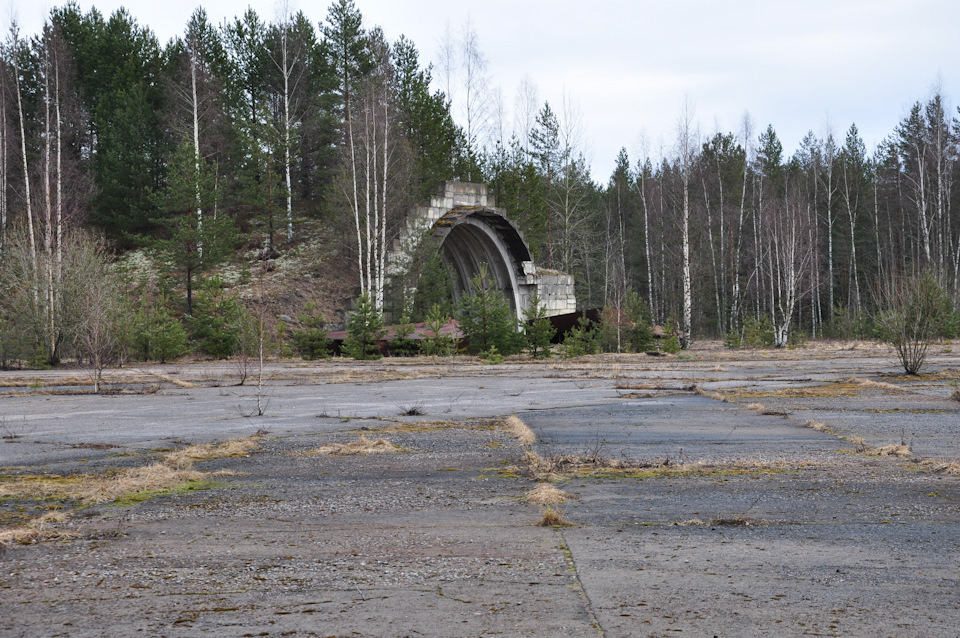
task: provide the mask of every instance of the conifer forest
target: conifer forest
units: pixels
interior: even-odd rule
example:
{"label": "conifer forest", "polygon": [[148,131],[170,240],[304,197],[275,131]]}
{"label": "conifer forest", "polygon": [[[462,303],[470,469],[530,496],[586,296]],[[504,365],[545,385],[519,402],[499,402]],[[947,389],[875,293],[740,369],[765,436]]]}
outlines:
{"label": "conifer forest", "polygon": [[[529,242],[538,266],[575,274],[578,305],[585,310],[640,302],[649,320],[679,334],[681,347],[697,339],[724,339],[739,344],[748,334],[769,333],[775,346],[821,337],[874,338],[896,282],[934,280],[955,332],[960,285],[960,196],[960,115],[940,89],[919,97],[876,149],[867,147],[855,123],[821,135],[815,113],[803,140],[780,140],[775,123],[755,122],[747,112],[734,130],[705,133],[689,104],[679,105],[673,138],[627,152],[643,122],[623,122],[624,142],[611,175],[592,175],[575,90],[560,103],[540,101],[533,78],[519,88],[511,116],[491,86],[480,36],[468,26],[449,35],[435,64],[407,37],[388,42],[381,28],[367,23],[353,0],[335,0],[321,17],[290,11],[268,19],[251,10],[217,24],[198,8],[178,36],[165,43],[126,9],[107,16],[69,2],[51,10],[40,34],[9,28],[0,50],[0,365],[41,365],[79,356],[94,365],[123,342],[130,358],[174,359],[193,346],[216,356],[233,353],[237,345],[217,344],[216,318],[238,325],[235,341],[258,329],[255,304],[243,309],[215,273],[251,250],[265,264],[306,240],[321,242],[340,256],[354,287],[395,320],[425,321],[433,304],[392,294],[383,255],[413,206],[427,201],[444,180],[482,182]],[[116,265],[136,250],[156,262],[159,275],[146,278]],[[300,319],[305,332],[338,320],[330,316]],[[121,322],[131,335],[109,328]]]}

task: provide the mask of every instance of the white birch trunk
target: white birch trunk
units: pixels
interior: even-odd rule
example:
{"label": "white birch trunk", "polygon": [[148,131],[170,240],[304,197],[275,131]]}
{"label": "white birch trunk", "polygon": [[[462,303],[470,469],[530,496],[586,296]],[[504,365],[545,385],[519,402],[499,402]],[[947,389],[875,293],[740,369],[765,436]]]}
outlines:
{"label": "white birch trunk", "polygon": [[51,128],[50,64],[49,51],[50,44],[48,38],[44,38],[43,84],[44,92],[43,98],[44,106],[44,155],[43,186],[45,219],[44,240],[44,270],[46,293],[47,334],[48,358],[52,363],[56,358],[56,320],[54,298],[54,267],[53,250],[54,244],[53,199],[51,188],[52,159]]}
{"label": "white birch trunk", "polygon": [[[21,147],[21,155],[24,179],[24,195],[26,210],[33,276],[36,277],[38,268],[37,259],[37,251],[33,215],[29,170],[26,147],[24,118],[22,96],[20,85],[20,70],[18,61],[19,43],[17,32],[14,27],[12,35],[13,44],[11,58],[14,74],[14,79],[17,101],[17,108]],[[39,293],[34,285],[33,295],[36,304]]]}
{"label": "white birch trunk", "polygon": [[[197,56],[196,45],[195,41],[190,43],[190,52],[192,113],[193,127],[195,198],[198,234],[202,237],[203,227],[203,220],[200,175],[200,164],[199,121],[199,111],[197,87]],[[197,243],[198,256],[201,263],[203,259],[203,244],[202,240]]]}

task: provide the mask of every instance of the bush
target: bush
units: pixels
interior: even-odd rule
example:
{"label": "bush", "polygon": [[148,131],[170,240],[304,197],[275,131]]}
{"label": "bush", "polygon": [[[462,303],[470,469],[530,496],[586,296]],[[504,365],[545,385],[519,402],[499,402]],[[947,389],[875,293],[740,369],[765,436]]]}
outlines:
{"label": "bush", "polygon": [[358,300],[357,308],[349,317],[347,323],[347,334],[343,346],[343,353],[347,356],[359,360],[376,360],[382,358],[379,342],[384,333],[384,327],[383,317],[368,294],[364,293]]}
{"label": "bush", "polygon": [[732,349],[737,349],[742,346],[741,339],[741,333],[735,330],[730,330],[724,337],[723,343],[724,347]]}
{"label": "bush", "polygon": [[247,314],[236,295],[228,295],[222,281],[215,276],[203,283],[193,306],[193,315],[188,318],[191,339],[195,342],[198,350],[203,353],[218,358],[226,358],[234,355],[242,345],[241,341],[244,330],[241,322],[245,320]]}
{"label": "bush", "polygon": [[502,364],[504,360],[502,355],[498,351],[497,347],[494,345],[487,351],[479,353],[479,357],[484,363],[492,365]]}
{"label": "bush", "polygon": [[880,287],[878,298],[881,309],[876,318],[881,339],[894,346],[901,364],[907,374],[918,374],[925,361],[929,346],[935,339],[947,336],[955,327],[957,321],[951,300],[935,275],[929,272],[909,277],[892,277]]}
{"label": "bush", "polygon": [[828,338],[848,340],[856,340],[869,338],[874,331],[867,313],[855,313],[851,308],[840,306],[835,306],[831,314],[830,320],[823,325],[823,335]]}
{"label": "bush", "polygon": [[304,309],[298,316],[300,322],[305,328],[291,333],[291,338],[294,350],[305,360],[330,359],[330,342],[327,337],[322,315],[316,313],[317,305],[312,301],[305,304]]}
{"label": "bush", "polygon": [[187,335],[182,323],[173,315],[168,306],[170,301],[166,292],[161,292],[157,299],[151,303],[145,297],[142,306],[135,316],[132,331],[132,339],[137,358],[144,360],[155,360],[163,363],[178,359],[188,351],[187,342]]}
{"label": "bush", "polygon": [[326,331],[322,328],[311,327],[298,331],[292,332],[291,336],[294,351],[305,360],[330,359],[330,342],[326,335]]}
{"label": "bush", "polygon": [[566,335],[563,342],[565,347],[564,354],[568,357],[574,357],[592,354],[596,354],[599,350],[598,337],[596,328],[593,322],[585,316],[581,316],[578,320],[577,325],[570,329]]}
{"label": "bush", "polygon": [[674,354],[679,353],[681,350],[678,335],[674,334],[663,339],[661,343],[660,350],[665,353]]}
{"label": "bush", "polygon": [[602,351],[607,352],[643,352],[650,349],[654,342],[654,336],[652,328],[652,317],[645,303],[640,296],[631,290],[628,290],[619,309],[609,305],[604,308],[599,329],[599,340]]}
{"label": "bush", "polygon": [[404,316],[400,318],[400,323],[396,326],[394,339],[389,342],[389,351],[392,356],[408,357],[415,356],[420,352],[420,343],[411,337],[415,330],[415,326],[410,321],[408,317]]}
{"label": "bush", "polygon": [[741,345],[748,347],[770,348],[775,346],[775,337],[772,322],[768,316],[763,315],[759,321],[752,317],[746,318],[743,323]]}

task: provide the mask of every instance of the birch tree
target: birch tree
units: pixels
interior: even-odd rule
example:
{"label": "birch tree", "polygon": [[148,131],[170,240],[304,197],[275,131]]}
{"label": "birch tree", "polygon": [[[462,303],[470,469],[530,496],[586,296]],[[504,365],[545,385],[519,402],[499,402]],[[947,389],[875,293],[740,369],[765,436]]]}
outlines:
{"label": "birch tree", "polygon": [[697,156],[698,132],[694,118],[694,107],[689,96],[684,99],[677,123],[677,138],[676,143],[678,162],[682,185],[682,200],[681,235],[682,246],[683,328],[682,346],[685,350],[690,347],[692,335],[692,306],[693,300],[691,270],[690,205],[690,185]]}
{"label": "birch tree", "polygon": [[279,74],[278,91],[280,118],[279,122],[285,192],[286,234],[287,242],[293,239],[293,198],[291,150],[296,143],[297,131],[302,121],[301,96],[307,82],[308,60],[310,55],[309,44],[295,27],[298,20],[293,16],[289,0],[284,0],[280,5],[278,22],[270,32],[268,54],[275,72]]}
{"label": "birch tree", "polygon": [[847,132],[844,146],[840,154],[840,160],[842,176],[841,195],[848,223],[849,241],[848,293],[847,305],[858,314],[862,311],[860,288],[859,264],[857,256],[857,246],[858,236],[857,227],[863,200],[867,197],[869,166],[865,147],[855,124]]}

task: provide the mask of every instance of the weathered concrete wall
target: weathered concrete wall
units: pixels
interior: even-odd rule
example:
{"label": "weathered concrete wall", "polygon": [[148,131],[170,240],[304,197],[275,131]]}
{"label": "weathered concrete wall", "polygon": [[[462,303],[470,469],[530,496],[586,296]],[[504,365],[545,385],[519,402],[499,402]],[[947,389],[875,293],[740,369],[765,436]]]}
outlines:
{"label": "weathered concrete wall", "polygon": [[417,207],[408,218],[406,226],[394,244],[388,258],[388,274],[397,275],[409,268],[414,252],[425,238],[432,236],[438,239],[444,259],[456,273],[455,294],[460,295],[466,290],[469,281],[478,271],[481,263],[486,263],[491,276],[505,295],[520,318],[536,291],[547,310],[548,317],[577,311],[573,276],[562,272],[538,268],[533,262],[529,248],[518,229],[508,219],[504,210],[497,208],[485,185],[461,182],[445,182],[437,196],[432,197],[428,206]]}

